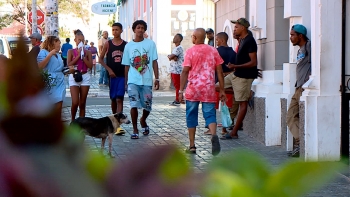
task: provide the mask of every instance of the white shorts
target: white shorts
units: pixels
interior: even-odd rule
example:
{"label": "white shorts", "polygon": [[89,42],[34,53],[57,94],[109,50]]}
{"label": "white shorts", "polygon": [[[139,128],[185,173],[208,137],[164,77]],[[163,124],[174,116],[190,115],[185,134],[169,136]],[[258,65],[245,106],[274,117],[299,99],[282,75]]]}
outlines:
{"label": "white shorts", "polygon": [[73,74],[69,74],[69,86],[90,86],[90,74],[88,73],[86,73],[82,75],[83,79],[81,82],[76,82],[73,77]]}

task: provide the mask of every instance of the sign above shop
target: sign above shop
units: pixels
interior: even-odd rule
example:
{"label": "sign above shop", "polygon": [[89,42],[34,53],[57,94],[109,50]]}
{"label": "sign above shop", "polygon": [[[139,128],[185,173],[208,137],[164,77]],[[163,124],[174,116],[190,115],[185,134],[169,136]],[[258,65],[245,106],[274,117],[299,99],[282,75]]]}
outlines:
{"label": "sign above shop", "polygon": [[91,7],[91,11],[96,14],[101,15],[107,15],[114,14],[117,10],[117,4],[111,2],[103,1],[104,2],[99,2],[92,5]]}

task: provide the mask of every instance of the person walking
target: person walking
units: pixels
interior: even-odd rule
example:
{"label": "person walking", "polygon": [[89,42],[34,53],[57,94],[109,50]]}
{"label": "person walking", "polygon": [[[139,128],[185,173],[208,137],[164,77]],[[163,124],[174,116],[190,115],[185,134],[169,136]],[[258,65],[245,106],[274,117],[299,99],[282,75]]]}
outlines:
{"label": "person walking", "polygon": [[[105,68],[106,67],[101,66],[100,69],[99,86],[108,86],[109,82],[109,79],[107,71]],[[98,53],[101,54],[104,45],[108,40],[108,33],[107,31],[103,31],[102,37],[98,42]],[[99,61],[101,65],[101,62],[102,62],[106,63],[106,59],[107,58],[103,57],[103,61]]]}
{"label": "person walking", "polygon": [[90,69],[90,74],[92,74],[92,70],[95,76],[96,72],[96,61],[98,54],[97,48],[95,47],[94,46],[94,42],[91,42],[90,45],[91,46],[87,49],[91,52],[92,56],[92,61],[93,65],[91,66],[93,66],[91,70]]}
{"label": "person walking", "polygon": [[62,71],[64,66],[63,61],[59,53],[61,47],[61,43],[58,37],[54,36],[48,36],[42,44],[42,48],[39,53],[37,57],[38,67],[48,73],[54,81],[50,88],[48,92],[49,97],[57,110],[62,111],[62,107],[63,101],[66,95],[66,89],[64,79],[64,75]]}
{"label": "person walking", "polygon": [[185,55],[181,77],[180,94],[178,99],[183,99],[184,87],[188,79],[188,83],[185,94],[186,102],[186,119],[189,135],[190,145],[186,152],[189,153],[196,153],[195,138],[196,128],[198,125],[198,110],[199,104],[201,101],[204,119],[212,135],[211,141],[212,145],[212,154],[217,155],[221,150],[219,139],[216,133],[217,122],[216,121],[216,111],[215,106],[217,98],[215,92],[215,70],[217,74],[220,86],[220,99],[222,102],[226,102],[226,96],[224,90],[224,84],[223,73],[221,65],[224,61],[220,56],[216,48],[209,45],[204,44],[205,38],[205,30],[202,28],[196,28],[192,35],[192,42],[194,46],[187,50]]}
{"label": "person walking", "polygon": [[237,119],[232,131],[221,138],[222,139],[238,139],[238,131],[242,124],[246,114],[248,105],[248,101],[251,96],[251,88],[253,80],[258,77],[257,60],[257,45],[255,39],[248,32],[248,28],[250,24],[246,18],[240,18],[237,20],[230,21],[235,24],[234,31],[234,35],[239,36],[239,48],[236,57],[236,63],[234,64],[229,63],[227,66],[235,72],[227,76],[231,83],[232,89],[234,93],[235,102],[239,102],[239,109]]}
{"label": "person walking", "polygon": [[178,106],[181,104],[182,100],[180,102],[179,98],[180,80],[180,75],[182,71],[182,64],[184,60],[184,50],[181,44],[183,37],[183,36],[179,33],[175,35],[173,39],[173,43],[175,44],[175,48],[172,50],[172,54],[168,55],[168,59],[170,60],[170,64],[169,71],[171,74],[171,76],[175,90],[176,95],[175,100],[169,105],[174,106]]}
{"label": "person walking", "polygon": [[[113,114],[123,112],[123,104],[125,92],[125,67],[122,63],[122,59],[125,47],[127,42],[121,39],[121,33],[123,32],[123,28],[122,24],[118,23],[114,23],[112,26],[113,39],[106,42],[104,46],[100,55],[99,60],[104,68],[108,71],[110,80],[109,78],[110,93],[109,91],[111,102],[111,108]],[[118,127],[115,133],[116,135],[120,135],[125,134],[124,128],[123,130],[122,127]],[[106,57],[106,62],[105,64],[102,57]]]}
{"label": "person walking", "polygon": [[[79,107],[79,117],[85,117],[86,105],[86,101],[90,86],[90,74],[87,73],[89,68],[92,69],[92,56],[90,51],[84,49],[84,37],[83,33],[79,30],[75,30],[74,33],[75,37],[74,40],[76,44],[76,48],[68,51],[67,63],[70,70],[69,81],[70,90],[72,102],[71,109],[71,118],[72,122],[75,119],[78,107]],[[76,81],[74,76],[78,76],[77,71],[79,71],[82,75],[82,80]]]}
{"label": "person walking", "polygon": [[300,47],[297,54],[296,80],[295,87],[295,92],[291,100],[287,113],[287,124],[289,129],[293,136],[294,140],[294,144],[293,151],[289,155],[293,157],[299,157],[299,153],[300,149],[299,144],[299,104],[300,98],[304,89],[302,87],[303,84],[308,81],[309,77],[311,74],[311,43],[307,36],[307,30],[304,25],[299,24],[295,24],[297,25],[293,25],[290,31],[290,40],[293,46],[298,46]]}
{"label": "person walking", "polygon": [[70,43],[70,38],[66,38],[66,43],[63,44],[61,48],[61,57],[63,61],[64,67],[67,67],[67,56],[68,50],[73,49],[73,47]]}
{"label": "person walking", "polygon": [[[133,23],[132,28],[134,35],[134,39],[126,44],[122,60],[122,64],[125,65],[125,80],[127,84],[127,89],[131,108],[130,112],[133,126],[133,134],[131,135],[131,139],[139,139],[139,132],[137,126],[138,112],[138,108],[143,108],[143,112],[140,121],[143,135],[149,135],[150,129],[146,121],[152,109],[152,86],[154,83],[154,89],[159,90],[159,72],[157,59],[158,59],[157,49],[155,43],[150,39],[145,39],[144,34],[147,29],[147,23],[142,20],[138,20]],[[154,72],[155,79],[153,83],[153,74]]]}

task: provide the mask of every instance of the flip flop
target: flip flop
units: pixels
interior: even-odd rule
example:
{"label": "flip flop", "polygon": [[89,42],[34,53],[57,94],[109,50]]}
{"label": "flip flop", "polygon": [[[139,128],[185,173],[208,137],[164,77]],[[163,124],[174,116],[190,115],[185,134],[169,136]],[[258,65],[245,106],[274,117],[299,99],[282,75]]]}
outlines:
{"label": "flip flop", "polygon": [[149,135],[150,131],[148,126],[144,128],[142,128],[143,132],[142,131],[143,135],[147,136],[145,135]]}
{"label": "flip flop", "polygon": [[190,154],[196,154],[196,147],[194,146],[190,147],[184,151],[187,153]]}
{"label": "flip flop", "polygon": [[216,156],[217,155],[220,153],[221,149],[221,148],[218,136],[217,135],[213,135],[211,139],[212,147],[212,155]]}
{"label": "flip flop", "polygon": [[211,130],[206,130],[208,131],[204,132],[204,135],[212,135],[210,131]]}
{"label": "flip flop", "polygon": [[137,134],[132,134],[131,137],[131,139],[139,139],[139,135]]}
{"label": "flip flop", "polygon": [[237,134],[237,136],[231,136],[230,133],[228,133],[219,139],[223,140],[227,140],[238,139],[239,138]]}

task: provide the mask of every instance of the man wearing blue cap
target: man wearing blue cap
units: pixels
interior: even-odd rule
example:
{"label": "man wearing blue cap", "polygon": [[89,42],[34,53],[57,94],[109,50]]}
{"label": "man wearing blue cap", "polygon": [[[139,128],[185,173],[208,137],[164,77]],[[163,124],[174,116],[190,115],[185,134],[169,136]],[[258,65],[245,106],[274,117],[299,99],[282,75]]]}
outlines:
{"label": "man wearing blue cap", "polygon": [[289,153],[290,156],[295,157],[299,157],[299,149],[300,151],[299,144],[299,102],[303,91],[302,86],[308,80],[311,73],[311,44],[307,36],[307,29],[303,25],[297,24],[293,25],[290,31],[290,40],[293,46],[299,46],[300,48],[297,54],[296,81],[295,85],[296,89],[288,109],[287,116],[287,124],[294,138],[294,146],[293,151]]}

